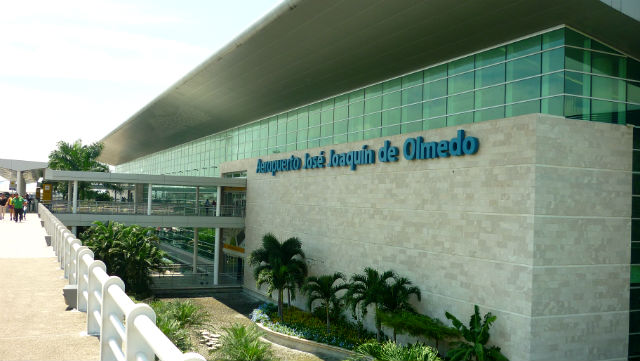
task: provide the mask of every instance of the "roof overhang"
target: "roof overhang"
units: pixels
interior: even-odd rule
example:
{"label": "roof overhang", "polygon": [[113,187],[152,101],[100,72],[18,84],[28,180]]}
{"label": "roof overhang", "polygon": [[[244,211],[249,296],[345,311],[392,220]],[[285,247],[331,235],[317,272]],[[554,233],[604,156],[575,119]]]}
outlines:
{"label": "roof overhang", "polygon": [[102,140],[105,147],[99,160],[115,165],[214,133],[334,95],[467,54],[565,23],[635,58],[640,58],[639,42],[640,22],[597,0],[485,0],[481,1],[445,0],[394,0],[382,1],[360,0],[289,1],[283,3],[139,111]]}
{"label": "roof overhang", "polygon": [[17,181],[17,173],[18,171],[22,172],[22,178],[28,183],[32,183],[37,182],[39,178],[43,176],[44,169],[48,166],[48,162],[40,162],[19,160],[7,159],[0,159],[0,176],[8,180],[13,181]]}

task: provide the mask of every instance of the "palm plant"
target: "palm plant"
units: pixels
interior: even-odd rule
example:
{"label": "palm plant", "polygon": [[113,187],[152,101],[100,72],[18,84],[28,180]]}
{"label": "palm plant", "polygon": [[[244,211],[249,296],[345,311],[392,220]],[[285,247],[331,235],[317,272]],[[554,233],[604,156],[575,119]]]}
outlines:
{"label": "palm plant", "polygon": [[[363,319],[367,312],[367,307],[373,305],[375,309],[384,302],[383,296],[388,292],[389,285],[388,281],[396,276],[393,271],[387,271],[381,274],[377,270],[367,267],[362,274],[356,274],[352,276],[350,285],[346,295],[347,302],[351,307],[354,316],[358,307],[361,311],[361,315]],[[380,339],[381,335],[381,325],[376,317],[377,338]]]}
{"label": "palm plant", "polygon": [[[415,309],[410,303],[410,299],[413,294],[419,300],[421,300],[421,292],[419,288],[415,286],[412,286],[412,282],[408,279],[404,277],[395,277],[393,283],[386,288],[382,295],[382,301],[379,307],[380,310],[390,313],[398,313],[402,311],[407,311],[415,313]],[[396,340],[398,331],[396,327],[392,325],[393,331],[393,339]],[[376,318],[380,323],[379,316],[379,312],[376,312]]]}
{"label": "palm plant", "polygon": [[268,233],[263,236],[262,243],[262,248],[253,251],[250,257],[249,264],[254,267],[254,277],[259,288],[265,283],[269,285],[268,293],[270,294],[276,290],[278,294],[278,314],[281,320],[283,317],[283,291],[293,280],[306,277],[308,271],[307,266],[304,260],[305,256],[301,248],[301,243],[298,238],[292,237],[281,243],[277,239],[273,234]]}
{"label": "palm plant", "polygon": [[273,359],[273,354],[271,350],[270,345],[264,342],[259,339],[262,334],[255,326],[248,327],[239,324],[235,324],[228,328],[224,328],[225,334],[220,338],[221,346],[218,350],[214,351],[215,356],[215,360],[234,361],[267,361]]}
{"label": "palm plant", "polygon": [[360,345],[355,349],[356,355],[349,359],[352,361],[367,361],[373,359],[375,361],[441,361],[436,350],[431,347],[421,344],[417,344],[406,346],[402,346],[390,341],[382,343],[371,341]]}
{"label": "palm plant", "polygon": [[489,312],[482,318],[479,313],[479,307],[475,305],[473,314],[470,319],[468,328],[454,316],[448,312],[445,312],[445,316],[452,321],[453,326],[458,330],[463,337],[465,341],[459,341],[451,343],[452,347],[447,353],[447,358],[453,361],[468,361],[474,359],[478,361],[509,361],[500,351],[500,348],[496,346],[486,347],[489,337],[489,329],[491,325],[498,318]]}
{"label": "palm plant", "polygon": [[[343,274],[338,272],[331,275],[324,275],[317,277],[313,276],[308,278],[302,289],[308,296],[308,308],[311,309],[312,305],[315,301],[320,301],[320,306],[325,309],[326,317],[327,332],[330,332],[330,310],[332,307],[337,308],[340,304],[340,299],[337,295],[339,292],[348,288],[348,284],[345,283],[345,278]],[[336,284],[337,281],[341,281],[341,283]]]}

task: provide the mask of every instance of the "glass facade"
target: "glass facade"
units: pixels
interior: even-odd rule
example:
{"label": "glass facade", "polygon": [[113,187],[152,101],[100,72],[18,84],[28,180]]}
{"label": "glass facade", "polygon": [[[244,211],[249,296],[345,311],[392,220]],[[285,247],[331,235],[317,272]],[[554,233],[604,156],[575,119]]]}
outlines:
{"label": "glass facade", "polygon": [[243,125],[140,158],[117,167],[116,172],[205,176],[219,176],[218,164],[228,161],[336,144],[533,113],[543,113],[587,120],[625,124],[640,124],[640,63],[594,40],[567,28],[562,28],[520,40],[389,80]]}

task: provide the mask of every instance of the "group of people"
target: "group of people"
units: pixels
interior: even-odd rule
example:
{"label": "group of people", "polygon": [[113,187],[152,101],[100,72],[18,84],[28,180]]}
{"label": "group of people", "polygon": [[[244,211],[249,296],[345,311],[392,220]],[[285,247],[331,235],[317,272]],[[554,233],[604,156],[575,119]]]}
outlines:
{"label": "group of people", "polygon": [[27,193],[24,197],[16,193],[12,194],[7,197],[3,192],[0,196],[0,220],[3,220],[5,217],[5,213],[9,213],[9,220],[12,220],[16,222],[26,219],[26,212],[29,208],[31,200]]}

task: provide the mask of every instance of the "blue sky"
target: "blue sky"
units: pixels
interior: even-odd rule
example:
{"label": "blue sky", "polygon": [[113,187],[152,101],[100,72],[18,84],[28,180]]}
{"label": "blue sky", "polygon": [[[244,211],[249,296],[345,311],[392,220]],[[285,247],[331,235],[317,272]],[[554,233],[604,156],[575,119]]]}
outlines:
{"label": "blue sky", "polygon": [[[190,0],[186,1],[152,0],[88,0],[26,1],[3,2],[0,19],[0,122],[4,135],[0,148],[0,158],[45,161],[58,140],[73,141],[81,138],[84,144],[99,140],[187,73],[276,6],[281,0]],[[9,186],[0,177],[0,190]],[[7,130],[21,136],[6,136]]]}

